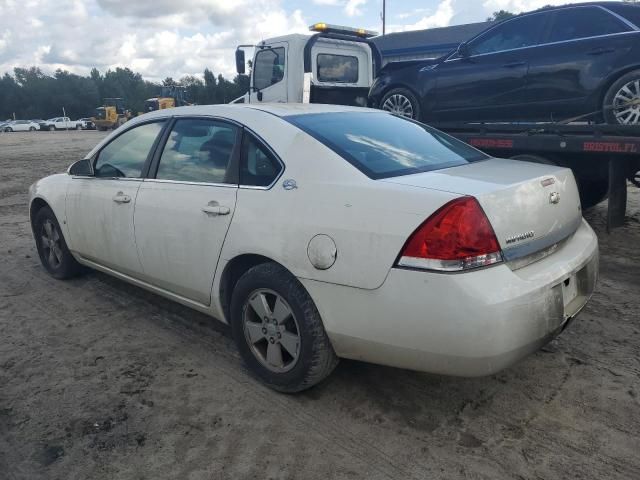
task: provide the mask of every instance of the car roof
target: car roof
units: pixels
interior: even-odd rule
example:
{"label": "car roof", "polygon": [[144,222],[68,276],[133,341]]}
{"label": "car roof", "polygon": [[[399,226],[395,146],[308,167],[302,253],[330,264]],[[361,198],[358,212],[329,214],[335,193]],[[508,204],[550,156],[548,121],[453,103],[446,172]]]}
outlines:
{"label": "car roof", "polygon": [[352,106],[321,104],[281,103],[262,103],[260,104],[227,104],[205,105],[187,106],[155,111],[144,114],[133,119],[135,123],[156,118],[165,118],[173,116],[185,116],[189,115],[198,116],[219,116],[232,115],[240,109],[248,109],[268,113],[278,117],[285,117],[295,115],[326,113],[351,112],[365,112],[365,111],[382,113],[381,110]]}

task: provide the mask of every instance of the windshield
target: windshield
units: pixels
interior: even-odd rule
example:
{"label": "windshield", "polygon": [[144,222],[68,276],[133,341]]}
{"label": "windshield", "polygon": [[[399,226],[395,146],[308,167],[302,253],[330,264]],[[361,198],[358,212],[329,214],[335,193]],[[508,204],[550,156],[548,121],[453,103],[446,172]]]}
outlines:
{"label": "windshield", "polygon": [[378,179],[423,172],[457,166],[489,158],[488,156],[472,147],[452,137],[427,126],[404,118],[381,112],[338,112],[288,116],[284,118],[330,148],[370,178]]}

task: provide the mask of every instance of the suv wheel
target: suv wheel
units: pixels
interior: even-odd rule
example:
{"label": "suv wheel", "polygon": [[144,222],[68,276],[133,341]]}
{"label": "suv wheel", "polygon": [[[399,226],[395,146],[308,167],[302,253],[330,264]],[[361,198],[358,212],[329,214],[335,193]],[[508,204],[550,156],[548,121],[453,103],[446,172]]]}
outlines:
{"label": "suv wheel", "polygon": [[413,93],[406,89],[402,88],[399,88],[388,91],[383,98],[380,104],[380,109],[402,116],[418,120],[420,119],[420,107],[417,99]]}
{"label": "suv wheel", "polygon": [[606,123],[612,124],[633,125],[640,125],[640,70],[635,70],[624,75],[619,79],[610,87],[605,96],[603,109]]}
{"label": "suv wheel", "polygon": [[274,263],[265,263],[251,268],[238,281],[233,291],[231,303],[231,324],[234,338],[242,357],[252,372],[269,387],[282,392],[297,392],[309,388],[323,380],[334,369],[338,362],[315,305],[301,283],[283,267]]}

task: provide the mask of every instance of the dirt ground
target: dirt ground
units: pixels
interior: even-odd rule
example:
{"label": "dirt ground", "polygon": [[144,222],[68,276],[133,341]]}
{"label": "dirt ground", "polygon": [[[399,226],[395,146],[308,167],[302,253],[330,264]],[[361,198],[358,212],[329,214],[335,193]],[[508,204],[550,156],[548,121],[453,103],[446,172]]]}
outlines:
{"label": "dirt ground", "polygon": [[608,236],[604,231],[606,203],[585,213],[601,240],[601,279],[592,301],[574,324],[543,350],[498,375],[477,379],[447,378],[343,360],[328,382],[297,396],[280,395],[260,385],[244,369],[226,327],[212,319],[96,272],[66,283],[50,278],[40,265],[27,219],[27,188],[36,179],[62,170],[85,154],[104,134],[93,132],[0,133],[0,479],[322,479],[333,478],[408,479],[462,478],[473,479],[639,479],[640,475],[640,190],[632,189],[627,225]]}

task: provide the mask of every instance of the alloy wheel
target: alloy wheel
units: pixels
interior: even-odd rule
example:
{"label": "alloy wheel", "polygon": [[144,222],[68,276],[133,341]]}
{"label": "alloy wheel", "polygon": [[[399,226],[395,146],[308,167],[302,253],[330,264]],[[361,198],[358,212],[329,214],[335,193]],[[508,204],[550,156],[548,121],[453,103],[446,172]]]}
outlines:
{"label": "alloy wheel", "polygon": [[394,94],[390,96],[383,102],[382,109],[404,117],[413,118],[414,110],[410,100],[405,96],[401,94]]}
{"label": "alloy wheel", "polygon": [[301,340],[298,324],[291,308],[284,298],[272,290],[266,289],[258,289],[249,295],[243,307],[243,329],[246,341],[256,359],[267,369],[276,373],[283,373],[292,369],[296,364],[299,357]]}
{"label": "alloy wheel", "polygon": [[616,94],[614,98],[612,107],[616,119],[619,124],[634,125],[640,125],[640,79],[635,79],[623,86]]}
{"label": "alloy wheel", "polygon": [[51,268],[56,269],[61,265],[63,257],[63,252],[61,246],[61,236],[55,224],[49,219],[48,219],[43,223],[41,235],[41,244],[44,257]]}

